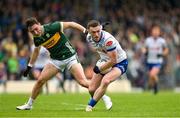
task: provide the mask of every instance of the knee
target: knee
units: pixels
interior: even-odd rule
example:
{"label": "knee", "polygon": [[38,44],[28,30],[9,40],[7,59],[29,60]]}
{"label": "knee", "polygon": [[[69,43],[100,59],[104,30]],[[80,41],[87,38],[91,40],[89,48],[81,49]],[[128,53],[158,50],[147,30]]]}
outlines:
{"label": "knee", "polygon": [[90,94],[93,94],[94,93],[96,89],[90,86],[89,86],[88,90]]}
{"label": "knee", "polygon": [[87,88],[89,88],[89,84],[88,81],[84,80],[86,79],[81,79],[81,81],[79,81],[79,84],[84,87]]}
{"label": "knee", "polygon": [[151,79],[155,78],[157,75],[154,73],[150,73],[149,76]]}
{"label": "knee", "polygon": [[110,83],[110,80],[106,79],[103,79],[101,83],[102,83],[102,85],[107,87]]}
{"label": "knee", "polygon": [[46,80],[42,78],[38,78],[37,83],[39,85],[43,85],[46,81]]}

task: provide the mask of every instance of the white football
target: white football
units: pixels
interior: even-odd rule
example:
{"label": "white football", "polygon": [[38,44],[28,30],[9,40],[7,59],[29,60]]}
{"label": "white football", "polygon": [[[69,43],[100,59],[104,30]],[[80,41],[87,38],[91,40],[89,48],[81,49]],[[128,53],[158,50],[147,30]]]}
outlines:
{"label": "white football", "polygon": [[[96,64],[96,66],[101,67],[104,63],[108,62],[107,61],[103,59],[99,59]],[[109,72],[112,68],[112,67],[109,68],[103,71],[100,72],[103,74],[105,74]]]}

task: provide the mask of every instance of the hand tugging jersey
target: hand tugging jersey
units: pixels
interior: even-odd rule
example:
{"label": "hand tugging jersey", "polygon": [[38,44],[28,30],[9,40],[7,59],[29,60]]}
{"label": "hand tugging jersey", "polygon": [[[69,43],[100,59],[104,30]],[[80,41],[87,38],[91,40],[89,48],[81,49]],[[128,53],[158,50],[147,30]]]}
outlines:
{"label": "hand tugging jersey", "polygon": [[91,46],[95,48],[99,54],[101,59],[109,60],[110,59],[108,55],[107,54],[108,50],[109,51],[115,50],[117,54],[117,63],[118,63],[124,60],[125,59],[127,59],[126,53],[125,52],[121,47],[118,41],[109,33],[103,30],[102,30],[101,34],[100,39],[98,42],[94,41],[91,35],[89,33],[86,38],[87,42],[88,42],[92,45]]}
{"label": "hand tugging jersey", "polygon": [[42,46],[46,48],[50,53],[50,57],[53,59],[58,60],[63,60],[72,57],[76,52],[75,50],[70,43],[70,42],[66,36],[64,35],[63,31],[63,27],[62,23],[58,22],[54,22],[52,23],[43,25],[44,29],[44,34],[42,36],[34,37],[34,43],[36,47],[38,46]]}

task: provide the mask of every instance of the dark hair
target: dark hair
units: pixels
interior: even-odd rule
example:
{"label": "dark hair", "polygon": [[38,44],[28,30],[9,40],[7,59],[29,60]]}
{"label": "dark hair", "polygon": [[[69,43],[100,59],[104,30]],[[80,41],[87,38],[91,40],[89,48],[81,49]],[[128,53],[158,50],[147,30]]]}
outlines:
{"label": "dark hair", "polygon": [[34,24],[38,24],[39,23],[37,19],[34,17],[29,17],[31,18],[27,18],[25,22],[27,28],[33,26]]}
{"label": "dark hair", "polygon": [[91,27],[95,27],[100,25],[100,22],[96,20],[93,20],[89,21],[87,25],[87,29],[89,29]]}
{"label": "dark hair", "polygon": [[154,28],[158,28],[161,29],[160,25],[156,23],[157,24],[154,23],[153,25],[152,23],[151,30]]}

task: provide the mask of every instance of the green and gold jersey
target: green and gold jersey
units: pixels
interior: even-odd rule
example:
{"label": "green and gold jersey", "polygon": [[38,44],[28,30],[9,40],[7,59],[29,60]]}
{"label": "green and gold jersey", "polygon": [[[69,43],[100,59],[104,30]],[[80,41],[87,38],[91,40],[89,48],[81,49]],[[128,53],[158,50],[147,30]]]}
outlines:
{"label": "green and gold jersey", "polygon": [[67,37],[66,37],[62,31],[63,27],[60,22],[54,22],[50,24],[47,24],[43,25],[44,29],[44,34],[42,36],[38,37],[34,37],[34,43],[36,47],[39,46],[44,46],[50,53],[50,57],[53,59],[59,60],[63,60],[68,58],[72,56],[76,53],[75,50],[70,43],[70,42]]}

